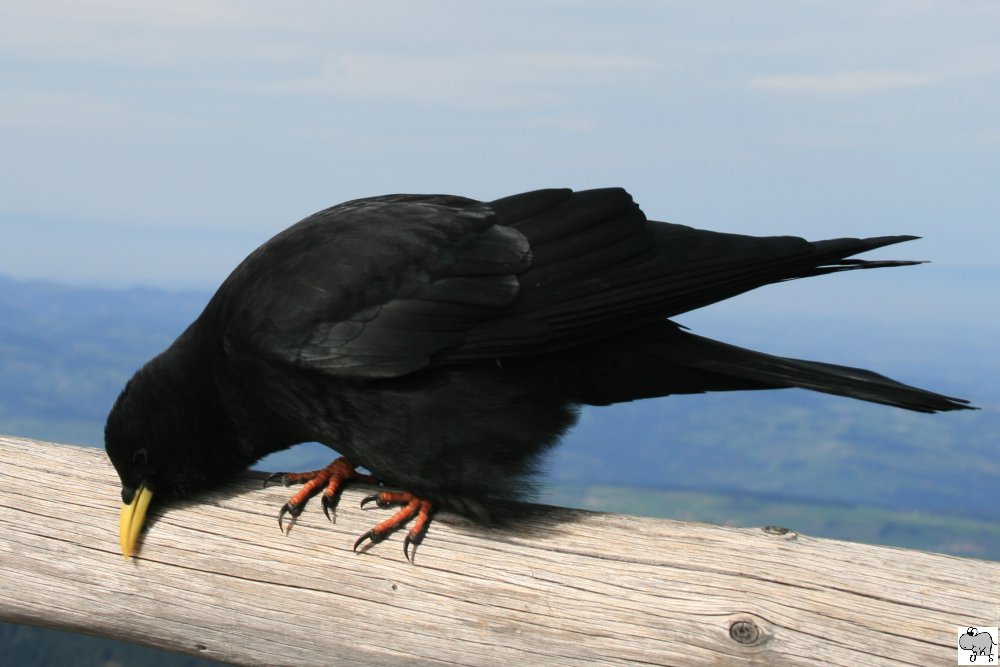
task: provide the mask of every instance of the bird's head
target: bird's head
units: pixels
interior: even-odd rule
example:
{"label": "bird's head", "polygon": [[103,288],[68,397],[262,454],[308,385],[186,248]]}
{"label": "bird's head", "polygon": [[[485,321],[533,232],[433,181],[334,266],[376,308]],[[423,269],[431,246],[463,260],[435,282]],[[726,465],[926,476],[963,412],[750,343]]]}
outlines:
{"label": "bird's head", "polygon": [[[105,449],[122,483],[121,495],[123,504],[120,517],[120,541],[122,553],[126,558],[133,554],[155,491],[161,498],[176,492],[174,481],[179,475],[177,455],[170,452],[170,441],[163,436],[173,431],[168,414],[163,414],[154,406],[148,405],[143,390],[144,379],[138,373],[125,387],[109,414],[105,428]],[[169,404],[162,409],[169,414]]]}
{"label": "bird's head", "polygon": [[[150,479],[150,459],[148,447],[138,446],[112,426],[112,421],[110,417],[105,429],[105,448],[122,482],[121,498],[123,503],[120,516],[120,544],[123,557],[128,558],[134,552],[152,497],[153,489],[157,484]],[[154,458],[158,458],[156,450],[154,450]]]}
{"label": "bird's head", "polygon": [[129,381],[110,412],[105,427],[105,449],[122,483],[122,506],[120,518],[120,545],[125,558],[134,554],[154,493],[158,502],[207,488],[222,479],[237,466],[217,460],[216,452],[222,450],[223,441],[232,439],[219,425],[220,420],[203,396],[197,395],[197,390],[184,391],[168,382],[147,366]]}

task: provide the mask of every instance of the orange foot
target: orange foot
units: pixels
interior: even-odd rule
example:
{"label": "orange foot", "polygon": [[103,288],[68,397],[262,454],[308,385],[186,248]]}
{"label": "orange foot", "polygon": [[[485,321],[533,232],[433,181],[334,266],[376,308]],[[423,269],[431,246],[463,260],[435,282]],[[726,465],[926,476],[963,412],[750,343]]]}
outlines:
{"label": "orange foot", "polygon": [[288,528],[290,530],[296,517],[300,515],[307,501],[316,494],[321,486],[325,485],[322,497],[322,503],[325,515],[332,522],[334,518],[331,512],[335,508],[339,494],[346,482],[355,480],[373,484],[378,483],[373,476],[358,473],[355,466],[344,457],[340,457],[324,468],[318,470],[300,473],[273,473],[264,480],[265,487],[273,481],[280,480],[285,487],[293,484],[304,483],[303,487],[282,506],[278,516],[279,527],[283,533],[287,532],[283,524],[284,516],[288,513],[291,517]]}
{"label": "orange foot", "polygon": [[[355,553],[367,539],[373,545],[383,540],[392,532],[403,526],[411,519],[416,517],[405,538],[403,547],[405,556],[409,562],[413,563],[417,547],[423,539],[429,526],[432,510],[432,503],[407,492],[396,492],[385,491],[368,496],[361,501],[362,508],[369,502],[375,502],[379,508],[387,508],[393,505],[404,505],[394,515],[378,524],[358,538],[354,545]],[[412,557],[409,551],[411,544],[414,550]]]}
{"label": "orange foot", "polygon": [[[324,513],[332,522],[339,494],[346,482],[358,480],[370,484],[379,484],[373,476],[356,472],[356,467],[345,458],[341,456],[323,469],[301,473],[273,473],[264,480],[264,487],[278,479],[286,486],[303,482],[303,487],[281,507],[278,517],[279,527],[283,533],[287,533],[303,510],[306,503],[323,485],[322,502]],[[392,516],[378,524],[358,538],[353,548],[356,553],[366,539],[375,544],[383,540],[391,533],[404,525],[411,519],[416,518],[404,541],[404,555],[412,564],[415,552],[427,531],[432,511],[432,504],[409,493],[384,491],[369,496],[362,500],[361,507],[373,501],[382,509],[397,505],[405,505]],[[291,517],[287,529],[283,523],[286,513]],[[409,553],[412,544],[413,554]]]}

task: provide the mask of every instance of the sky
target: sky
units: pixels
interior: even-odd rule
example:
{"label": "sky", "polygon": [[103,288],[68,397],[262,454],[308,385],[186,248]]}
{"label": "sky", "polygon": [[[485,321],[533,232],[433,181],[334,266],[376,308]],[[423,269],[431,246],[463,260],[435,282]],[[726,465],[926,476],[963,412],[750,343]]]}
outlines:
{"label": "sky", "polygon": [[995,294],[1000,275],[1000,6],[995,0],[673,1],[319,1],[204,0],[136,3],[124,0],[0,1],[0,273],[20,278],[41,278],[74,285],[212,290],[251,249],[299,218],[343,200],[393,192],[444,192],[488,199],[539,187],[626,186],[651,218],[722,231],[819,237],[916,234],[924,240],[879,252],[881,257],[931,259],[934,264],[861,277],[838,276],[740,299],[743,308],[825,312],[836,307],[875,317],[1000,326]]}

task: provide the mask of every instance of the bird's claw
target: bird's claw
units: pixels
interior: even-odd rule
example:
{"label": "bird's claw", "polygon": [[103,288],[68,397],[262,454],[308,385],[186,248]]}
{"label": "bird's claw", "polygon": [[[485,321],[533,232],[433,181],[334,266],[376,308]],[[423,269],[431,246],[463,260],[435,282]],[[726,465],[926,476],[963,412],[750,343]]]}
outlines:
{"label": "bird's claw", "polygon": [[378,532],[373,529],[367,531],[358,538],[354,544],[353,551],[357,553],[362,544],[367,540],[371,543],[364,548],[365,552],[367,548],[384,540],[387,534],[380,532]]}
{"label": "bird's claw", "polygon": [[356,554],[366,541],[371,542],[365,548],[383,540],[391,533],[412,519],[416,519],[404,539],[403,550],[407,561],[413,564],[417,547],[421,543],[429,525],[432,509],[431,502],[417,497],[410,493],[402,492],[382,492],[366,496],[361,503],[361,507],[374,502],[381,508],[387,508],[397,505],[405,505],[391,517],[380,523],[359,537],[354,546]]}
{"label": "bird's claw", "polygon": [[332,496],[324,493],[321,498],[321,502],[324,513],[331,523],[335,523],[335,506],[336,504]]}
{"label": "bird's claw", "polygon": [[272,473],[265,478],[263,482],[263,488],[267,488],[270,484],[276,480],[280,480],[281,484],[286,487],[291,486],[291,481],[287,473],[281,472],[276,473]]}
{"label": "bird's claw", "polygon": [[[411,531],[405,537],[403,547],[404,555],[409,563],[414,564],[414,560],[417,548],[421,542],[424,536],[424,533],[413,534]],[[411,544],[413,548],[413,552],[412,557],[409,551]]]}
{"label": "bird's claw", "polygon": [[362,499],[359,507],[364,508],[367,503],[375,502],[377,507],[381,509],[386,509],[392,506],[393,502],[385,500],[382,493],[374,493]]}
{"label": "bird's claw", "polygon": [[[283,505],[280,510],[278,516],[279,529],[285,534],[289,531],[294,524],[295,520],[301,513],[303,509],[304,505],[298,505],[288,502]],[[287,513],[291,516],[287,531],[283,524],[284,517]]]}
{"label": "bird's claw", "polygon": [[[289,499],[281,508],[278,515],[278,526],[285,535],[289,532],[309,499],[325,484],[321,500],[324,513],[330,522],[335,522],[337,500],[341,486],[345,481],[356,480],[372,483],[378,482],[369,475],[357,473],[354,467],[345,459],[339,458],[324,469],[305,473],[273,473],[264,478],[264,486],[279,481],[286,486],[305,482],[303,488]],[[389,518],[376,525],[357,538],[353,546],[354,553],[364,552],[376,544],[383,541],[392,533],[411,520],[416,519],[404,539],[403,552],[408,562],[413,563],[417,547],[421,542],[429,524],[432,510],[431,502],[405,492],[383,490],[366,496],[360,503],[361,509],[373,503],[382,510],[403,505]],[[286,515],[290,518],[287,527],[284,522]]]}
{"label": "bird's claw", "polygon": [[[279,525],[284,533],[283,518],[285,514],[291,514],[292,520],[301,513],[308,499],[314,496],[322,486],[326,485],[322,499],[324,513],[330,521],[334,523],[336,499],[342,486],[345,482],[357,479],[365,481],[373,481],[370,476],[356,473],[354,466],[342,456],[323,469],[300,473],[285,473],[281,472],[269,474],[264,480],[264,487],[278,480],[286,487],[296,484],[303,484],[302,488],[290,498],[279,513]],[[294,522],[290,520],[289,529]]]}

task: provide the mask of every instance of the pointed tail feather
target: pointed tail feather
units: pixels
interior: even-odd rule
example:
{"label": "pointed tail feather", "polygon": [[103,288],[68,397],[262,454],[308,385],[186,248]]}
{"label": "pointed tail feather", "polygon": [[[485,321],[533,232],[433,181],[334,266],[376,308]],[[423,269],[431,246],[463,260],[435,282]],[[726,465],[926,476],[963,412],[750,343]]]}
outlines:
{"label": "pointed tail feather", "polygon": [[583,383],[582,402],[600,405],[660,396],[718,391],[787,388],[795,387],[928,413],[975,408],[966,400],[947,396],[901,383],[871,371],[833,364],[775,356],[723,343],[684,332],[673,322],[663,322],[620,337],[611,349],[603,342],[604,349],[594,355],[588,369],[589,381]]}
{"label": "pointed tail feather", "polygon": [[777,387],[796,387],[898,407],[914,411],[930,413],[963,409],[974,409],[967,400],[950,397],[901,383],[872,371],[826,363],[775,356],[729,345],[691,335],[687,335],[700,341],[697,345],[703,349],[714,348],[712,357],[701,362],[697,367],[716,373],[771,384]]}

